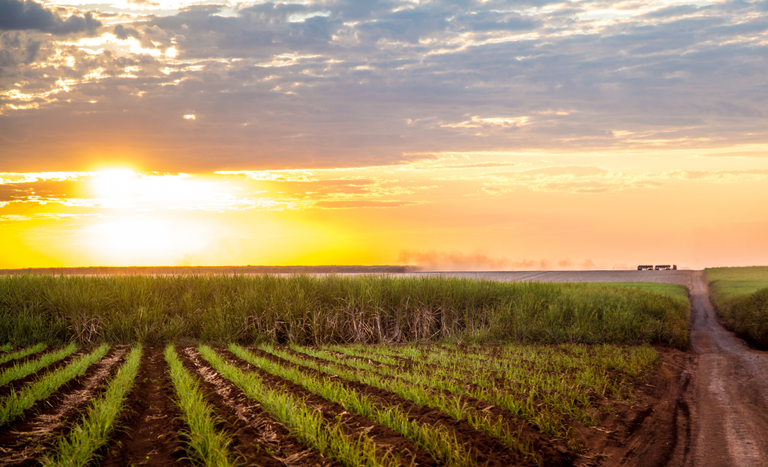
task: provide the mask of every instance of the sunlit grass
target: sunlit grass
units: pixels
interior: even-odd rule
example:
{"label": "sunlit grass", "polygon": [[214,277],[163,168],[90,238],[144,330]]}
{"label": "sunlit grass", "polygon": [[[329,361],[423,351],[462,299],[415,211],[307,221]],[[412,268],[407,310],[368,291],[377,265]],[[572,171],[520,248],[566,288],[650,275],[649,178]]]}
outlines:
{"label": "sunlit grass", "polygon": [[18,363],[12,367],[5,370],[0,374],[0,387],[15,380],[28,376],[53,363],[65,358],[75,352],[77,348],[75,344],[71,343],[67,347],[50,352],[37,359],[32,360],[22,363]]}
{"label": "sunlit grass", "polygon": [[[338,461],[346,466],[392,467],[400,465],[399,457],[390,452],[379,452],[374,441],[364,433],[357,437],[345,436],[340,418],[334,423],[327,422],[319,411],[306,405],[302,398],[293,396],[287,393],[280,387],[275,388],[267,385],[254,372],[245,372],[227,362],[210,347],[203,345],[199,347],[200,355],[219,373],[241,389],[248,398],[259,403],[263,409],[278,421],[286,426],[290,432],[309,447],[317,450],[324,456]],[[240,350],[236,347],[231,347],[235,352]]]}
{"label": "sunlit grass", "polygon": [[705,270],[705,275],[710,287],[710,295],[717,311],[729,327],[739,334],[753,341],[768,346],[768,267],[743,267],[741,268],[714,268]]}
{"label": "sunlit grass", "polygon": [[370,276],[351,277],[275,276],[200,276],[147,277],[10,276],[0,278],[0,342],[23,343],[76,341],[85,344],[97,342],[163,344],[183,337],[208,342],[263,342],[304,344],[402,342],[455,338],[473,342],[568,343],[610,343],[643,344],[662,342],[684,348],[688,337],[688,305],[677,290],[675,297],[631,287],[584,284],[509,283],[436,277],[418,278]]}
{"label": "sunlit grass", "polygon": [[33,406],[36,402],[49,396],[60,387],[73,378],[84,375],[88,368],[107,354],[110,347],[106,344],[99,347],[92,352],[77,359],[66,366],[43,376],[33,383],[25,387],[19,392],[13,391],[0,401],[0,425],[8,422],[19,416],[26,410]]}
{"label": "sunlit grass", "polygon": [[176,396],[176,402],[188,427],[184,434],[189,448],[189,452],[194,460],[208,467],[228,467],[236,465],[230,451],[231,439],[228,435],[217,428],[218,421],[213,408],[206,401],[197,381],[185,368],[172,345],[168,345],[165,350],[164,355],[169,368],[169,372]]}
{"label": "sunlit grass", "polygon": [[113,429],[117,418],[124,409],[124,402],[133,384],[140,367],[140,363],[143,351],[140,344],[133,348],[126,358],[125,362],[110,383],[105,393],[93,402],[78,424],[72,428],[67,436],[60,439],[52,456],[44,458],[42,464],[49,467],[84,467],[92,463],[97,457],[98,450],[109,443],[109,436]]}

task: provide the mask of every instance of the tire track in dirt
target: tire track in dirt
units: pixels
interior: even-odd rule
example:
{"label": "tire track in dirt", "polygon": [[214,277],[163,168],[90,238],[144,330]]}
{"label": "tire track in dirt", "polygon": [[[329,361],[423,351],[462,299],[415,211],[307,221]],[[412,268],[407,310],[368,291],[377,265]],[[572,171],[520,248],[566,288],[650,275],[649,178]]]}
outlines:
{"label": "tire track in dirt", "polygon": [[693,275],[691,294],[692,311],[691,328],[691,348],[698,357],[692,384],[687,395],[692,407],[693,432],[690,441],[690,452],[680,465],[702,467],[730,465],[739,466],[764,466],[768,459],[768,372],[768,353],[750,349],[745,343],[721,325],[709,300],[708,289],[703,273]]}
{"label": "tire track in dirt", "polygon": [[301,466],[315,466],[332,467],[340,464],[323,457],[318,453],[304,446],[288,432],[287,428],[275,421],[267,414],[259,408],[258,404],[250,402],[241,390],[223,378],[201,358],[196,349],[189,347],[181,349],[178,353],[187,370],[198,376],[209,403],[215,408],[216,414],[226,420],[225,430],[233,439],[233,454],[244,460],[247,465],[296,467]]}
{"label": "tire track in dirt", "polygon": [[59,435],[66,434],[90,401],[103,391],[116,372],[128,349],[128,346],[114,346],[106,356],[89,367],[84,376],[69,382],[48,398],[38,403],[29,410],[33,412],[44,407],[40,413],[28,419],[21,419],[11,423],[0,432],[0,446],[3,446],[3,457],[0,461],[1,466],[12,465],[24,466],[38,465],[37,456],[49,447]]}
{"label": "tire track in dirt", "polygon": [[100,465],[104,467],[144,466],[161,467],[170,466],[185,467],[191,465],[186,461],[184,449],[178,434],[185,426],[180,417],[180,413],[173,402],[174,393],[162,349],[154,347],[145,347],[138,375],[126,401],[124,411],[117,423],[104,459]]}

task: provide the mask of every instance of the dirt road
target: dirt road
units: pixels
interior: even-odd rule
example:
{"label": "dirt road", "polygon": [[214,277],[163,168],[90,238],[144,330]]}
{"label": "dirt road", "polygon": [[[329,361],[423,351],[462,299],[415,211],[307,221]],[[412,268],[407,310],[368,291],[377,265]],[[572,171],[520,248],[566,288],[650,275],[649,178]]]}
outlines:
{"label": "dirt road", "polygon": [[768,353],[750,350],[742,341],[726,330],[719,324],[709,300],[707,285],[702,273],[698,272],[692,276],[691,291],[692,314],[691,323],[691,347],[693,352],[698,355],[696,367],[692,369],[693,377],[687,396],[690,400],[692,429],[688,452],[682,465],[689,466],[763,466],[768,464]]}

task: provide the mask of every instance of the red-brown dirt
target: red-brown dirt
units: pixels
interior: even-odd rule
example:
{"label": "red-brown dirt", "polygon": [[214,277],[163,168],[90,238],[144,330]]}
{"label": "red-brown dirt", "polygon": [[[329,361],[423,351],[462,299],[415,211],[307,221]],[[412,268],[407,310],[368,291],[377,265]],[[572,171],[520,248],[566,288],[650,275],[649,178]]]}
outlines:
{"label": "red-brown dirt", "polygon": [[267,385],[274,387],[279,387],[288,393],[302,399],[307,406],[317,410],[322,414],[323,418],[331,424],[335,424],[337,420],[341,421],[347,435],[357,437],[364,433],[370,438],[375,440],[377,445],[381,446],[383,450],[390,450],[400,455],[403,462],[408,466],[412,462],[418,465],[430,466],[438,465],[426,452],[420,449],[399,434],[386,427],[376,424],[365,418],[348,412],[345,408],[338,404],[330,402],[323,398],[306,390],[302,387],[282,378],[267,373],[246,362],[239,359],[228,351],[220,352],[233,364],[244,370],[256,372]]}
{"label": "red-brown dirt", "polygon": [[70,381],[45,400],[39,402],[25,412],[26,418],[19,418],[10,423],[0,427],[0,446],[3,446],[3,457],[0,461],[0,465],[10,465],[27,466],[38,465],[38,457],[55,442],[58,436],[65,435],[88,406],[90,401],[102,392],[119,367],[127,351],[125,346],[114,346],[104,358],[90,366],[83,376]]}
{"label": "red-brown dirt", "polygon": [[23,387],[34,381],[59,368],[67,365],[87,352],[81,349],[71,355],[49,365],[41,369],[35,373],[19,379],[12,381],[5,385],[0,387],[0,397],[5,397],[10,394],[11,391],[19,391],[23,389]]}
{"label": "red-brown dirt", "polygon": [[222,428],[233,440],[233,453],[247,465],[272,466],[317,466],[330,467],[338,464],[309,449],[292,436],[285,427],[275,421],[259,408],[258,404],[248,400],[241,390],[217,374],[199,355],[196,349],[188,347],[180,351],[179,355],[188,371],[197,375],[202,389],[207,393],[207,401],[224,421]]}
{"label": "red-brown dirt", "polygon": [[114,434],[101,465],[102,467],[145,466],[184,466],[189,465],[178,433],[186,427],[180,418],[180,413],[173,402],[174,393],[162,350],[154,347],[145,347],[140,369],[133,387],[126,402],[126,409],[117,424],[118,428]]}

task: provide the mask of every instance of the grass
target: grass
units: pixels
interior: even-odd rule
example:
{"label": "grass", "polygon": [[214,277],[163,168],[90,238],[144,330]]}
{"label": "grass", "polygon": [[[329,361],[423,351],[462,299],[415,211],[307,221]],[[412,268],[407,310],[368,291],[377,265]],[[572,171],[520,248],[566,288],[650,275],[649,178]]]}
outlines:
{"label": "grass", "polygon": [[591,285],[599,285],[611,287],[626,287],[638,289],[644,291],[666,296],[688,304],[688,290],[685,286],[677,284],[642,282],[615,282],[611,283],[594,283]]}
{"label": "grass", "polygon": [[197,381],[184,367],[175,350],[173,345],[167,345],[164,355],[170,370],[170,374],[177,398],[176,402],[189,429],[185,434],[189,448],[194,459],[206,466],[215,467],[227,467],[235,465],[229,450],[231,439],[223,432],[216,428],[218,421],[214,414],[214,409],[207,403]]}
{"label": "grass", "polygon": [[8,343],[1,346],[0,347],[0,352],[6,352],[10,351],[13,347],[10,343]]}
{"label": "grass", "polygon": [[47,345],[43,343],[39,343],[35,345],[15,352],[0,356],[0,364],[6,363],[12,360],[23,358],[29,355],[43,351],[47,346]]}
{"label": "grass", "polygon": [[499,406],[539,427],[542,431],[556,437],[565,437],[567,433],[567,417],[588,426],[594,424],[590,410],[596,408],[589,395],[603,399],[622,400],[630,396],[631,379],[639,375],[658,359],[657,351],[647,347],[625,348],[607,345],[590,348],[578,345],[563,345],[556,347],[533,347],[510,345],[495,348],[491,354],[479,347],[458,347],[449,345],[441,347],[405,346],[373,346],[333,347],[329,349],[355,358],[342,360],[324,351],[306,349],[305,352],[351,366],[370,373],[377,373],[406,380],[417,388],[430,388],[449,391],[457,396],[464,395]]}
{"label": "grass", "polygon": [[[284,365],[256,355],[236,345],[231,345],[229,349],[240,358],[272,374],[300,385],[309,391],[317,394],[329,401],[336,403],[348,410],[381,425],[386,426],[410,440],[417,446],[425,450],[438,462],[459,466],[476,466],[477,464],[470,452],[460,443],[451,432],[442,428],[421,424],[414,420],[409,419],[408,414],[398,406],[380,406],[370,397],[348,388],[341,382],[332,381],[327,378],[319,378],[302,371],[297,367]],[[347,379],[347,375],[338,375]]]}
{"label": "grass", "polygon": [[198,348],[201,355],[217,372],[240,388],[249,399],[257,401],[266,412],[279,422],[285,425],[292,434],[309,447],[315,449],[326,457],[336,460],[346,466],[394,467],[400,465],[400,458],[389,452],[378,452],[375,444],[365,433],[353,438],[345,435],[341,419],[334,424],[328,423],[318,410],[309,407],[300,399],[283,392],[281,388],[268,387],[255,373],[243,371],[226,361],[208,346],[202,345]]}
{"label": "grass", "polygon": [[14,419],[32,406],[38,401],[48,397],[60,387],[72,379],[84,375],[88,367],[106,355],[110,347],[105,344],[99,347],[92,352],[77,359],[66,366],[45,375],[19,392],[13,391],[0,401],[0,426]]}
{"label": "grass", "polygon": [[118,416],[122,412],[127,395],[131,388],[138,373],[142,354],[142,348],[140,344],[133,348],[103,395],[94,401],[80,422],[69,432],[68,436],[59,441],[54,455],[43,460],[43,465],[61,467],[84,467],[96,459],[96,452],[108,444],[110,433]]}
{"label": "grass", "polygon": [[705,276],[710,286],[710,296],[717,312],[731,329],[741,336],[764,346],[768,346],[768,267],[743,267],[739,268],[714,268],[705,270]]}
{"label": "grass", "polygon": [[373,276],[346,277],[274,276],[125,276],[121,277],[35,276],[0,276],[0,341],[19,345],[37,342],[57,343],[71,341],[87,344],[97,342],[162,344],[186,337],[206,342],[222,342],[315,345],[346,343],[404,342],[450,338],[479,342],[565,343],[609,343],[642,344],[663,342],[683,348],[688,342],[688,305],[675,297],[630,287],[613,287],[588,284],[507,283],[439,277],[412,278]]}
{"label": "grass", "polygon": [[[389,391],[404,399],[412,401],[419,405],[435,408],[458,420],[467,419],[468,423],[475,428],[497,438],[513,450],[528,457],[537,464],[541,463],[540,457],[526,440],[522,440],[519,434],[512,431],[500,420],[493,418],[490,414],[474,409],[459,399],[434,390],[427,386],[410,384],[407,378],[399,378],[403,375],[395,371],[395,378],[382,377],[380,372],[375,371],[374,367],[349,365],[364,371],[358,372],[334,363],[347,364],[318,349],[303,349],[306,354],[313,357],[329,359],[327,363],[320,363],[303,357],[300,348],[296,354],[262,344],[261,349],[287,361],[351,381],[361,382],[370,386]],[[430,452],[430,447],[422,446],[418,440],[414,443]]]}
{"label": "grass", "polygon": [[27,376],[36,372],[45,367],[70,355],[76,351],[77,347],[74,343],[70,343],[67,347],[48,353],[37,359],[14,365],[13,367],[7,369],[0,374],[0,387],[13,381]]}

